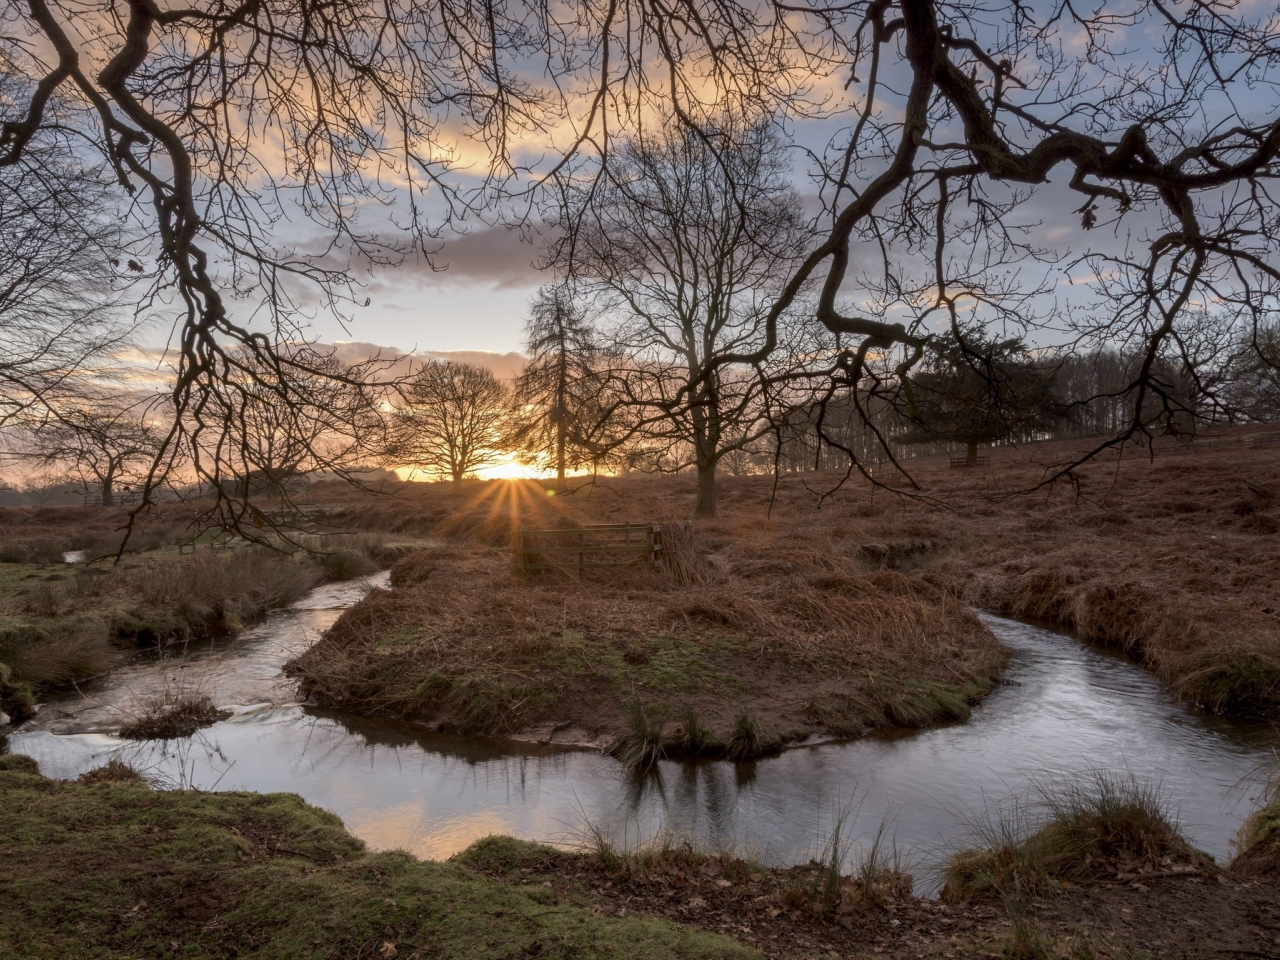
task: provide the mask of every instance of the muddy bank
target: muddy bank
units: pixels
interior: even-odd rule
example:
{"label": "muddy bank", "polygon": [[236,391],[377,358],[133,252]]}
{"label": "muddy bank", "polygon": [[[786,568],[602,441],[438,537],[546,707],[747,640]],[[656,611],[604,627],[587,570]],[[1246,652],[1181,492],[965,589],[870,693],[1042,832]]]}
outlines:
{"label": "muddy bank", "polygon": [[514,571],[508,550],[461,545],[408,557],[393,568],[390,591],[376,591],[341,617],[322,640],[286,668],[313,702],[354,712],[416,722],[436,731],[607,746],[628,765],[642,766],[664,756],[751,759],[812,738],[849,738],[874,730],[915,727],[968,717],[971,706],[992,690],[1008,655],[988,628],[956,599],[918,579],[887,571],[865,571],[857,559],[802,551],[737,549],[732,557],[698,560],[699,582],[684,582],[659,568],[618,569],[596,577],[529,576]]}

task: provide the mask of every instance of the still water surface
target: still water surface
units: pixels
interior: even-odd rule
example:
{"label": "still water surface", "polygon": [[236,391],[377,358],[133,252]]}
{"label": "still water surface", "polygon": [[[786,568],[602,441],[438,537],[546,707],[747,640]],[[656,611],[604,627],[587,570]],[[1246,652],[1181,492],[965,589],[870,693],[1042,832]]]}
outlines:
{"label": "still water surface", "polygon": [[[184,668],[146,658],[85,687],[80,695],[47,704],[37,720],[9,738],[9,749],[34,756],[47,776],[71,778],[117,754],[174,782],[206,789],[293,792],[340,815],[351,830],[375,848],[404,848],[426,858],[444,858],[492,832],[551,842],[574,842],[590,823],[628,845],[668,830],[701,846],[753,852],[773,864],[801,863],[819,852],[837,810],[856,804],[855,833],[868,842],[882,823],[922,872],[970,829],[965,825],[995,801],[1027,791],[1029,781],[1106,768],[1161,784],[1194,842],[1220,859],[1230,855],[1229,840],[1254,802],[1249,777],[1276,741],[1274,727],[1202,714],[1173,699],[1151,676],[1122,658],[1047,629],[994,617],[984,619],[1015,653],[1007,680],[964,724],[799,749],[743,766],[724,762],[662,763],[654,773],[634,776],[600,753],[505,744],[425,733],[416,728],[348,717],[296,704],[279,670],[283,662],[309,644],[382,576],[323,587],[239,637],[192,650]],[[127,743],[108,735],[135,702],[159,693],[166,683],[198,686],[236,714],[184,741]]]}

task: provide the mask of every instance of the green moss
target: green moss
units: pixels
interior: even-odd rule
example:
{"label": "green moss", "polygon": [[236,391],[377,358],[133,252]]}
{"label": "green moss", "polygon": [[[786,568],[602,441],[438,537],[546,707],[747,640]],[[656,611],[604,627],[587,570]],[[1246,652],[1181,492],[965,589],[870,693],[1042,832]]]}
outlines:
{"label": "green moss", "polygon": [[[0,773],[0,859],[7,867],[0,875],[0,941],[12,955],[27,958],[225,957],[302,958],[377,956],[391,943],[400,957],[475,958],[752,958],[760,955],[732,940],[658,920],[603,917],[558,900],[545,889],[526,890],[486,878],[464,863],[427,863],[402,853],[368,853],[333,816],[287,794],[155,792],[133,783],[67,784],[19,773]],[[490,862],[515,855],[499,841],[490,845]]]}

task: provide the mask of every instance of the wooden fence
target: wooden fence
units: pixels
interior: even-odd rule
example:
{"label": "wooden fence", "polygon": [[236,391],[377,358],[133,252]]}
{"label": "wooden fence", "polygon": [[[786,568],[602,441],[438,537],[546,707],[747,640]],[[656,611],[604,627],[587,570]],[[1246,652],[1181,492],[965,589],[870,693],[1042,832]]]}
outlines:
{"label": "wooden fence", "polygon": [[[111,506],[124,506],[135,505],[140,502],[140,493],[136,491],[126,491],[113,494]],[[83,506],[103,506],[103,494],[99,493],[83,493]]]}
{"label": "wooden fence", "polygon": [[624,566],[639,563],[655,564],[663,552],[663,533],[661,523],[626,523],[622,524],[595,524],[573,529],[549,530],[520,530],[516,549],[516,561],[521,571],[532,572],[554,569],[575,569],[580,572],[589,568]]}

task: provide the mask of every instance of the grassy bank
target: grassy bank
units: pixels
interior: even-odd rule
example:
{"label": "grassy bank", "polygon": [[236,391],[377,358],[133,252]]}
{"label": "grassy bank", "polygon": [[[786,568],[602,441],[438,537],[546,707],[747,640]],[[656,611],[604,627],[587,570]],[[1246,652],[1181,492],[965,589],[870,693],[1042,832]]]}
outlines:
{"label": "grassy bank", "polygon": [[[159,525],[143,528],[153,533],[131,543],[135,549],[116,563],[109,558],[74,565],[61,562],[61,548],[78,540],[67,528],[78,523],[80,510],[68,507],[61,523],[49,523],[47,557],[28,539],[4,540],[6,562],[0,562],[0,709],[21,720],[41,690],[78,681],[109,669],[127,649],[162,646],[236,632],[270,610],[293,602],[323,580],[338,580],[369,573],[404,551],[379,537],[355,536],[328,540],[320,546],[324,553],[290,556],[270,549],[244,546],[214,552],[205,547],[183,556],[174,545],[183,528]],[[112,533],[90,524],[78,544],[92,557],[100,553]],[[7,536],[17,529],[11,516],[0,516]],[[38,510],[9,510],[26,518],[43,516]],[[17,556],[39,556],[41,562],[17,562]]]}
{"label": "grassy bank", "polygon": [[1261,806],[1242,824],[1236,840],[1237,854],[1232,863],[1232,869],[1244,875],[1280,879],[1280,756],[1273,761],[1261,794]]}
{"label": "grassy bank", "polygon": [[1195,875],[1216,871],[1211,857],[1193,848],[1183,835],[1167,801],[1156,789],[1128,778],[1097,772],[1064,780],[1056,778],[1043,781],[1031,799],[1018,798],[992,810],[973,827],[978,846],[957,851],[946,861],[942,898],[957,902],[983,896],[1010,898],[1041,896],[1073,885],[1118,881],[1138,881],[1150,875],[1180,874]]}
{"label": "grassy bank", "polygon": [[[119,761],[70,783],[43,779],[27,757],[0,756],[0,946],[2,958],[125,957],[388,958],[747,958],[991,958],[1118,960],[1265,955],[1280,914],[1280,878],[1169,867],[1143,844],[1122,849],[1122,876],[1095,868],[1087,850],[1077,847],[1070,883],[1010,889],[1003,899],[984,896],[941,902],[913,896],[911,879],[881,831],[862,837],[848,820],[807,866],[771,869],[746,856],[702,852],[669,836],[623,851],[597,837],[575,852],[497,836],[479,841],[446,863],[420,861],[406,854],[368,852],[335,818],[292,795],[155,790]],[[1132,821],[1114,804],[1099,813],[1114,826]]]}
{"label": "grassy bank", "polygon": [[153,791],[131,778],[87,784],[64,783],[0,769],[0,863],[0,955],[27,958],[100,957],[277,958],[434,957],[465,958],[556,957],[749,958],[760,954],[729,939],[656,919],[604,917],[564,901],[544,888],[518,890],[457,864],[421,862],[403,853],[369,853],[335,818],[292,795],[216,794]]}
{"label": "grassy bank", "polygon": [[535,736],[609,744],[623,761],[638,766],[661,756],[699,755],[749,759],[814,734],[849,738],[875,728],[918,726],[967,716],[971,705],[991,689],[1006,657],[1000,645],[975,616],[941,590],[891,571],[867,571],[853,558],[739,545],[731,557],[692,556],[683,576],[648,568],[609,571],[595,578],[525,576],[514,570],[507,551],[474,543],[409,556],[392,568],[392,591],[376,591],[342,617],[322,640],[288,667],[315,701],[360,712],[416,721],[450,732]]}

